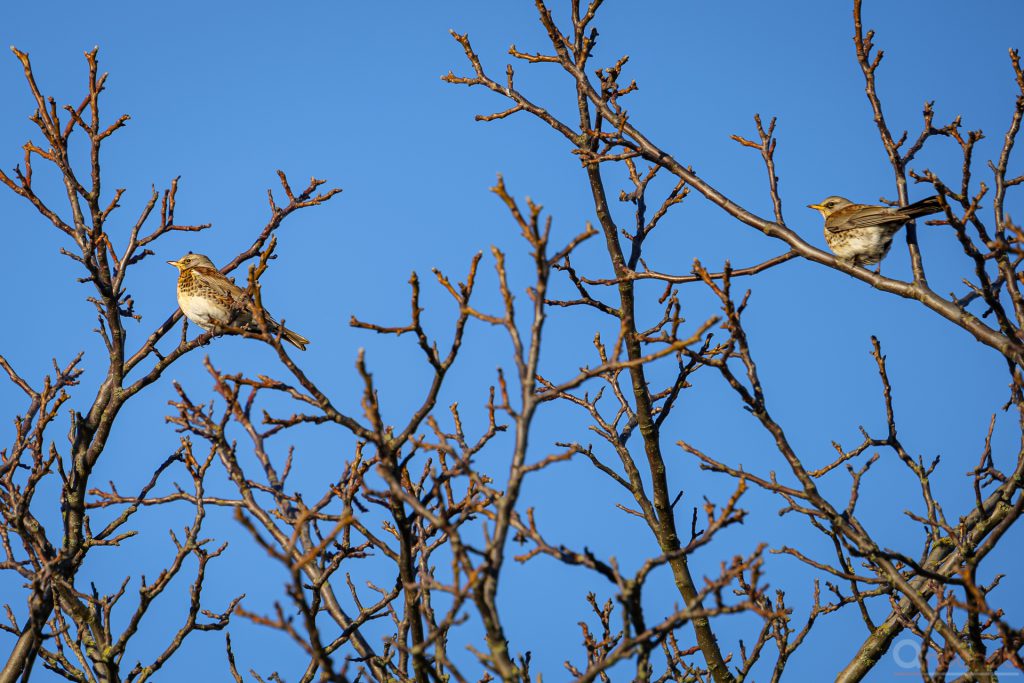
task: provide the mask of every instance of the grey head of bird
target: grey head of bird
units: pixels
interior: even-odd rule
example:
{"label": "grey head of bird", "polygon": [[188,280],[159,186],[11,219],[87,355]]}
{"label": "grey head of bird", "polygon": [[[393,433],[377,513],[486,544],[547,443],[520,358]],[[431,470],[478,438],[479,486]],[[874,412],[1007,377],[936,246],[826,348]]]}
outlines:
{"label": "grey head of bird", "polygon": [[195,254],[190,252],[176,261],[168,261],[167,263],[177,268],[182,271],[199,266],[214,268],[212,261],[207,256],[200,254]]}
{"label": "grey head of bird", "polygon": [[853,204],[850,200],[840,196],[830,196],[816,204],[809,204],[808,208],[816,209],[821,213],[823,217],[827,218],[833,213],[840,209]]}

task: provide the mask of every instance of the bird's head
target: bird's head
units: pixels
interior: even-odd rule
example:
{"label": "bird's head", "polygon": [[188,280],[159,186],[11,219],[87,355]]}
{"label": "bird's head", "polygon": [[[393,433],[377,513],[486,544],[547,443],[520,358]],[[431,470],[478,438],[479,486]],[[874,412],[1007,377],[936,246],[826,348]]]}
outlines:
{"label": "bird's head", "polygon": [[167,263],[179,269],[179,271],[184,271],[197,266],[213,267],[213,264],[209,258],[204,255],[189,253],[176,261],[168,261]]}
{"label": "bird's head", "polygon": [[851,201],[839,196],[830,196],[818,203],[808,205],[808,207],[819,211],[823,217],[827,218],[836,211],[844,207],[852,205]]}

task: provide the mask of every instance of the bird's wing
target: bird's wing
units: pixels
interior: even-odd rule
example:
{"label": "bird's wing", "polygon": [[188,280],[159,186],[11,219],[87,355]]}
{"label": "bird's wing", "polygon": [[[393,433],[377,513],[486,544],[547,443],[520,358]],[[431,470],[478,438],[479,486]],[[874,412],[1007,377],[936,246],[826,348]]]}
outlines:
{"label": "bird's wing", "polygon": [[246,301],[245,292],[233,283],[217,269],[204,266],[196,266],[194,269],[197,275],[201,276],[203,283],[209,287],[215,294],[226,298],[236,303],[241,303]]}
{"label": "bird's wing", "polygon": [[[234,307],[239,311],[237,321],[243,324],[248,324],[252,317],[252,302],[246,295],[245,290],[241,289],[215,268],[200,266],[195,268],[196,272],[202,276],[204,282],[213,292],[215,296],[221,297],[226,305]],[[264,309],[264,315],[272,332],[276,329],[279,323]]]}
{"label": "bird's wing", "polygon": [[824,225],[829,232],[836,233],[858,228],[862,228],[883,225],[901,225],[907,221],[907,217],[897,214],[893,210],[883,207],[864,205],[856,205],[848,207],[844,207],[827,218]]}

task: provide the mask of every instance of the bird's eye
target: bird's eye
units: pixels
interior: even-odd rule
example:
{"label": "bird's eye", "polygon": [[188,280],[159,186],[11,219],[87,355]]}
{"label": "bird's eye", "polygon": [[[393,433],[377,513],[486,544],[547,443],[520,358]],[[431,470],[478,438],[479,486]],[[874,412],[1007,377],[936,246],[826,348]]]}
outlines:
{"label": "bird's eye", "polygon": [[834,205],[835,207],[835,202],[829,202],[824,205],[828,208],[832,208]]}

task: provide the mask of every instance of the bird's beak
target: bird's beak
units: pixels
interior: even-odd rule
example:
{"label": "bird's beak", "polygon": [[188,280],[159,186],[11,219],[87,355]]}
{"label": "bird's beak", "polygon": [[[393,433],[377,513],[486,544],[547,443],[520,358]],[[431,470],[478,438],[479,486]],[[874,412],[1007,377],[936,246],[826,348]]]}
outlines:
{"label": "bird's beak", "polygon": [[170,261],[167,261],[168,264],[180,269],[180,265],[178,261],[172,261],[174,260]]}
{"label": "bird's beak", "polygon": [[817,210],[822,210],[822,205],[816,204],[810,204],[806,206],[809,208]]}

